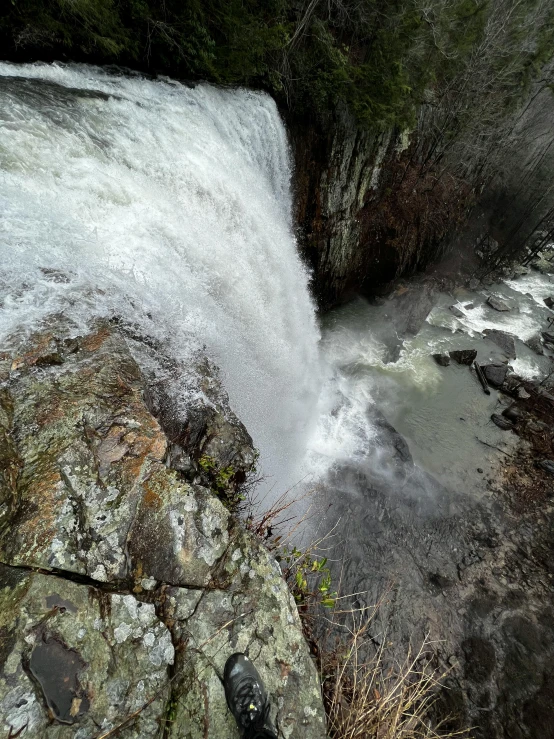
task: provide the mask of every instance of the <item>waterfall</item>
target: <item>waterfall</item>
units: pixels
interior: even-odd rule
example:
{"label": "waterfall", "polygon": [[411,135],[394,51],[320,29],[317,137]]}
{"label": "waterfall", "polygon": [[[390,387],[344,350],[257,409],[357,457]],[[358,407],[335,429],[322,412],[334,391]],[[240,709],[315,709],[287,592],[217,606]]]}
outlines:
{"label": "waterfall", "polygon": [[[191,87],[170,80],[152,81],[136,75],[114,76],[92,66],[20,65],[0,63],[0,287],[1,291],[0,338],[14,331],[32,331],[47,314],[62,311],[83,328],[95,317],[118,315],[140,327],[141,331],[164,342],[181,361],[200,348],[219,366],[232,407],[249,430],[261,454],[262,471],[277,488],[295,482],[300,472],[310,424],[315,416],[320,383],[319,334],[306,271],[298,255],[293,231],[290,182],[291,166],[286,133],[273,100],[265,94],[243,90],[224,90],[203,84]],[[52,279],[45,270],[58,270],[61,279]]]}

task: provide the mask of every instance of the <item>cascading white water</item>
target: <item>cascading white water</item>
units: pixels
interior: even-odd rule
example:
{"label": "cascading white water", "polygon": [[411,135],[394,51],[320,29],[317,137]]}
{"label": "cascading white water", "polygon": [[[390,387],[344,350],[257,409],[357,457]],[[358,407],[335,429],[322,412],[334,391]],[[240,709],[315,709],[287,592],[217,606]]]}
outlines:
{"label": "cascading white water", "polygon": [[[2,283],[1,338],[15,330],[33,330],[43,316],[60,309],[83,326],[92,316],[119,314],[170,345],[177,358],[184,358],[201,346],[219,367],[234,410],[250,431],[261,454],[263,471],[279,489],[299,479],[308,427],[314,417],[319,389],[318,330],[306,272],[298,256],[292,228],[289,153],[285,131],[272,98],[244,90],[226,91],[202,84],[192,88],[168,80],[152,82],[139,77],[114,77],[92,67],[0,64],[0,277]],[[44,276],[44,268],[60,269],[70,280],[57,282]]]}

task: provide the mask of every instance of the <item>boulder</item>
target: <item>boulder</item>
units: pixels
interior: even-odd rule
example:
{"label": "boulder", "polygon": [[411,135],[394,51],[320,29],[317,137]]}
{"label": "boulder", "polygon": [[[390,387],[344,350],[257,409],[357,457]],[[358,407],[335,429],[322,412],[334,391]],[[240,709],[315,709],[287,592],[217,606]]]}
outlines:
{"label": "boulder", "polygon": [[[199,406],[175,409],[175,429],[182,435],[171,440],[196,463],[207,467],[214,482],[187,478],[189,472],[171,468],[171,445],[159,422],[169,425],[172,391],[162,387],[154,388],[163,402],[156,407],[160,422],[152,414],[145,399],[153,390],[129,349],[130,339],[110,323],[99,323],[82,336],[73,327],[52,322],[51,329],[26,339],[11,338],[0,357],[0,505],[0,604],[2,635],[0,654],[0,734],[7,736],[23,729],[26,739],[91,739],[132,718],[118,735],[135,739],[160,736],[160,724],[167,739],[239,737],[226,705],[221,682],[225,658],[237,650],[249,652],[272,694],[271,714],[283,737],[298,736],[319,739],[325,735],[324,716],[317,673],[304,638],[298,612],[276,562],[255,538],[243,530],[220,500],[236,466],[246,474],[255,457],[247,432],[221,399],[219,389],[204,414]],[[221,447],[211,435],[221,430]]]}
{"label": "boulder", "polygon": [[505,381],[502,386],[502,391],[508,394],[515,394],[521,385],[521,379],[514,375],[508,374]]}
{"label": "boulder", "polygon": [[450,310],[456,318],[463,318],[465,314],[457,307],[457,306],[454,305],[450,306]]}
{"label": "boulder", "polygon": [[521,408],[514,404],[512,404],[502,412],[502,415],[509,420],[514,423],[518,422],[525,416],[525,412]]}
{"label": "boulder", "polygon": [[441,366],[445,367],[450,365],[450,358],[449,354],[445,353],[436,353],[432,355],[432,356],[436,363]]}
{"label": "boulder", "polygon": [[413,467],[413,459],[406,439],[400,434],[377,408],[374,406],[368,411],[376,432],[373,441],[378,446],[391,451],[394,463],[398,466],[408,465],[409,467]]}
{"label": "boulder", "polygon": [[499,414],[492,414],[491,419],[500,429],[505,430],[509,430],[514,428],[514,424],[509,420],[503,416]]}
{"label": "boulder", "polygon": [[477,355],[477,350],[473,349],[466,349],[464,350],[454,350],[449,352],[451,358],[459,364],[466,365],[471,365],[475,359]]}
{"label": "boulder", "polygon": [[487,300],[487,304],[494,309],[498,311],[503,312],[511,310],[511,307],[507,303],[497,296],[491,294]]}
{"label": "boulder", "polygon": [[540,355],[544,355],[543,343],[539,334],[535,334],[525,341],[525,344],[537,354]]}
{"label": "boulder", "polygon": [[486,338],[492,341],[500,347],[507,358],[514,359],[516,358],[516,352],[514,336],[507,332],[495,329],[484,330],[484,334]]}
{"label": "boulder", "polygon": [[482,367],[483,372],[489,384],[495,387],[500,387],[505,380],[508,372],[508,368],[505,364],[496,363],[483,366]]}
{"label": "boulder", "polygon": [[544,298],[544,302],[547,307],[552,309],[553,307],[554,309],[554,297],[549,297],[551,296]]}
{"label": "boulder", "polygon": [[468,303],[464,305],[464,308],[467,310],[471,310],[475,308],[475,305],[472,303]]}

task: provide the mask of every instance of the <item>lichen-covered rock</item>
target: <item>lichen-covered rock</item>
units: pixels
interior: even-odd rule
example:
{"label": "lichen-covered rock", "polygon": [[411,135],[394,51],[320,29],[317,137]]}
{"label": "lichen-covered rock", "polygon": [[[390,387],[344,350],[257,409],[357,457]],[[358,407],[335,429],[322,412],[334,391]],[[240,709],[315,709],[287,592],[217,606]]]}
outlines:
{"label": "lichen-covered rock", "polygon": [[144,493],[139,502],[133,522],[128,534],[128,549],[137,583],[162,582],[185,586],[200,587],[208,584],[213,576],[213,569],[225,551],[228,543],[229,514],[220,501],[205,488],[179,483],[174,474],[169,474],[164,467],[153,472],[143,484]]}
{"label": "lichen-covered rock", "polygon": [[156,617],[154,605],[138,601],[132,594],[111,594],[57,577],[27,572],[0,565],[0,631],[2,638],[0,653],[0,724],[3,736],[48,737],[55,739],[92,739],[122,722],[144,706],[137,719],[121,731],[120,736],[141,739],[160,736],[160,724],[165,714],[170,685],[167,667],[174,663],[174,650],[169,629]]}
{"label": "lichen-covered rock", "polygon": [[[282,739],[295,735],[315,739],[325,737],[324,716],[318,681],[295,606],[276,563],[255,539],[243,531],[208,485],[223,495],[239,486],[256,458],[249,435],[227,406],[223,392],[207,369],[204,377],[205,413],[197,400],[192,408],[172,407],[172,391],[158,382],[157,394],[165,403],[151,406],[153,382],[139,368],[137,342],[109,323],[100,323],[83,336],[59,317],[52,317],[47,328],[31,337],[11,338],[0,357],[0,730],[28,739],[97,739],[117,727],[116,736],[148,738],[239,737],[225,701],[221,680],[225,660],[235,651],[247,651],[260,671],[272,696],[272,714]],[[193,460],[191,467],[181,471],[172,450]],[[168,443],[166,432],[181,432]]]}
{"label": "lichen-covered rock", "polygon": [[168,590],[165,608],[177,642],[189,646],[186,652],[178,651],[177,667],[183,666],[179,692],[184,696],[175,706],[175,719],[169,730],[170,739],[205,739],[237,736],[232,716],[226,711],[222,680],[225,661],[234,652],[248,652],[262,676],[271,696],[271,718],[281,736],[308,739],[325,736],[325,725],[315,668],[308,656],[296,607],[277,564],[260,545],[244,532],[237,531],[231,539],[221,572],[222,586],[206,591],[175,589]]}
{"label": "lichen-covered rock", "polygon": [[[170,443],[168,449],[168,461],[171,467],[179,471],[189,480],[199,480],[209,485],[216,482],[222,493],[235,491],[245,480],[255,461],[255,454],[251,437],[229,406],[227,395],[220,381],[217,369],[204,358],[197,358],[194,364],[194,373],[198,381],[197,394],[185,404],[178,402],[182,370],[167,356],[161,357],[159,351],[154,363],[163,364],[163,379],[153,376],[149,377],[146,393],[147,406],[158,420]],[[143,345],[139,350],[139,355],[146,350]]]}
{"label": "lichen-covered rock", "polygon": [[6,416],[12,416],[10,436],[16,447],[10,451],[14,471],[21,467],[17,482],[17,494],[9,496],[9,486],[3,485],[2,498],[10,497],[5,523],[11,534],[0,539],[0,557],[5,563],[66,571],[87,576],[99,582],[139,587],[143,579],[196,586],[210,581],[210,569],[223,552],[227,541],[228,511],[207,491],[180,481],[165,463],[167,440],[158,423],[147,408],[143,396],[143,377],[121,334],[104,324],[91,334],[65,342],[43,333],[13,352],[10,377],[0,402]]}

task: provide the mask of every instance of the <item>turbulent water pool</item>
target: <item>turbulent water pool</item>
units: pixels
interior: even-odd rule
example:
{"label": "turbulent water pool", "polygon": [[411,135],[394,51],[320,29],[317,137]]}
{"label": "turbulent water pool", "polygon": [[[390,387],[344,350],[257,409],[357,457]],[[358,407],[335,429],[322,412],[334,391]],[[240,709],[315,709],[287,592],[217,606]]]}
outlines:
{"label": "turbulent water pool", "polygon": [[[453,362],[446,368],[437,365],[431,355],[458,349],[477,349],[477,360],[483,365],[492,361],[507,362],[515,373],[529,379],[538,379],[548,372],[551,362],[547,356],[538,355],[524,343],[545,328],[552,313],[542,300],[554,292],[552,276],[534,272],[509,282],[490,286],[478,292],[460,289],[454,295],[437,294],[433,301],[433,307],[415,335],[399,336],[393,319],[400,308],[393,299],[378,307],[359,299],[331,313],[324,318],[322,348],[325,359],[336,369],[332,377],[340,377],[345,401],[345,425],[358,423],[361,432],[367,399],[376,402],[392,424],[407,439],[415,461],[449,489],[466,491],[469,498],[479,495],[492,464],[496,464],[498,455],[490,454],[483,442],[501,447],[510,446],[510,439],[489,420],[499,404],[499,393],[493,389],[490,396],[484,396],[474,371]],[[507,359],[498,345],[483,335],[485,330],[501,330],[516,336],[516,359]],[[490,294],[501,296],[511,307],[511,311],[499,312],[486,303]],[[362,455],[366,452],[362,443],[358,448],[346,450],[346,454]],[[462,315],[456,318],[450,309],[455,306]]]}

